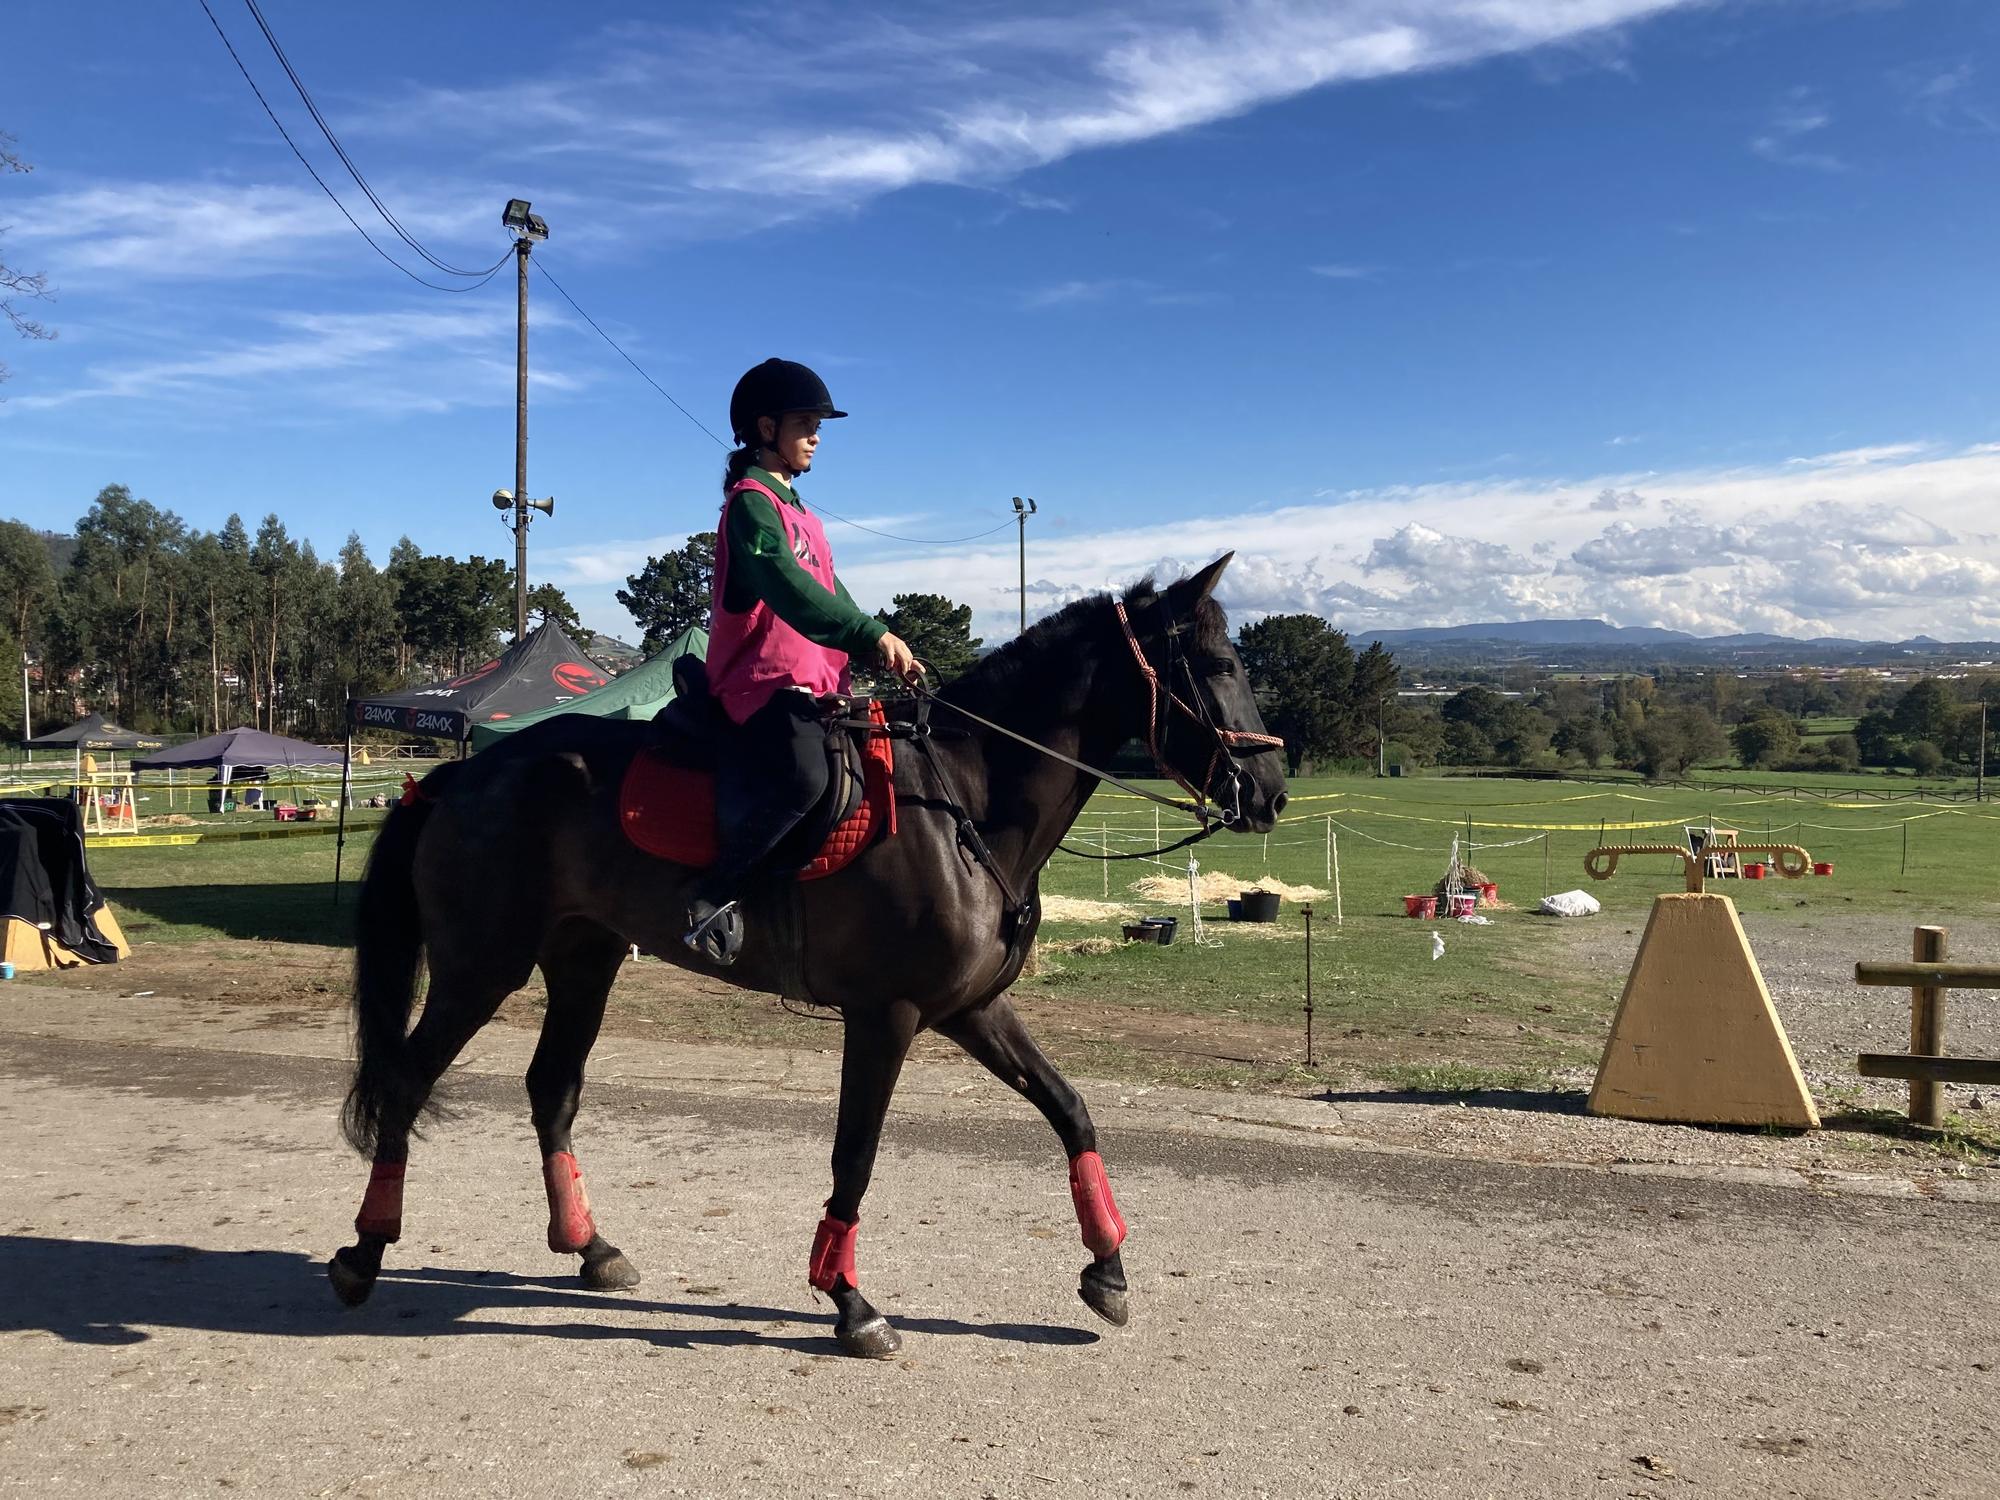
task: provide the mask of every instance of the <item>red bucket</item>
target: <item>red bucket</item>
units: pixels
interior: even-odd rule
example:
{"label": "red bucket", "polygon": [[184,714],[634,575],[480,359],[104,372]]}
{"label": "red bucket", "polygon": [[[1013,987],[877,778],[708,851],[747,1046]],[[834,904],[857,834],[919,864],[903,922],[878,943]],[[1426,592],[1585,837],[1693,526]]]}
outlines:
{"label": "red bucket", "polygon": [[1455,918],[1470,916],[1474,914],[1478,899],[1476,895],[1467,893],[1450,897],[1448,915]]}
{"label": "red bucket", "polygon": [[1433,895],[1406,895],[1404,899],[1406,916],[1414,918],[1429,918],[1436,916],[1437,897]]}
{"label": "red bucket", "polygon": [[1753,880],[1761,880],[1765,878],[1767,866],[1759,862],[1748,862],[1743,867],[1743,874],[1745,878]]}
{"label": "red bucket", "polygon": [[1813,871],[1816,876],[1831,876],[1834,872],[1833,862],[1825,861],[1814,862]]}
{"label": "red bucket", "polygon": [[1487,906],[1492,906],[1498,904],[1498,888],[1497,883],[1482,883],[1478,888],[1479,904]]}

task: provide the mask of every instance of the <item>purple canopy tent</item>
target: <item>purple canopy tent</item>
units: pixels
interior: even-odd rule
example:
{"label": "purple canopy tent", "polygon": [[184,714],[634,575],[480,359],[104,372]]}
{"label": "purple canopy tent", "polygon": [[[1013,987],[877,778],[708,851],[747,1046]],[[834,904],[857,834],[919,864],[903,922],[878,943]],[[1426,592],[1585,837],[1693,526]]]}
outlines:
{"label": "purple canopy tent", "polygon": [[340,765],[343,758],[341,752],[242,725],[210,736],[132,760],[135,770],[215,769],[214,782],[226,788],[237,773],[253,770],[262,774],[276,768]]}
{"label": "purple canopy tent", "polygon": [[135,759],[131,764],[138,770],[216,768],[223,773],[220,779],[226,782],[235,769],[327,765],[341,764],[342,752],[248,727],[239,727]]}

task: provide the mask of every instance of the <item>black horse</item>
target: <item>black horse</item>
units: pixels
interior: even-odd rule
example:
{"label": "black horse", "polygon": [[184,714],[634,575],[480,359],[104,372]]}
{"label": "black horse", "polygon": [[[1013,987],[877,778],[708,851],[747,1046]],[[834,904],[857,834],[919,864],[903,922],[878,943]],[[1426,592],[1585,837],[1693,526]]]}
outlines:
{"label": "black horse", "polygon": [[[1074,762],[1101,765],[1134,736],[1151,744],[1158,769],[1236,831],[1268,832],[1286,801],[1282,771],[1212,591],[1229,557],[1176,584],[1078,600],[993,654],[943,691],[931,714],[939,731],[925,747],[899,746],[895,779],[899,827],[838,874],[806,885],[774,880],[744,901],[750,941],[736,966],[714,970],[680,943],[690,871],[636,850],[620,829],[617,794],[623,772],[648,740],[648,726],[566,715],[529,729],[470,761],[441,767],[382,826],[361,891],[355,993],[359,1056],[344,1118],[350,1140],[375,1163],[352,1245],[337,1252],[328,1274],[344,1302],[364,1301],[399,1230],[409,1139],[440,1075],[539,963],[549,1004],[526,1084],[544,1160],[552,1250],[581,1255],[584,1284],[600,1290],[635,1286],[638,1273],[596,1230],[570,1143],[585,1067],[617,971],[632,946],[752,990],[778,993],[808,975],[812,999],[843,1012],[844,1046],[831,1194],[811,1252],[808,1280],[835,1300],[839,1343],[852,1354],[887,1356],[900,1337],[857,1290],[856,1227],[894,1085],[915,1033],[927,1026],[949,1037],[1040,1109],[1061,1138],[1090,1264],[1081,1275],[1082,1300],[1116,1325],[1128,1317],[1119,1219],[1084,1102],[1037,1047],[1006,996],[1039,924],[1038,874],[1100,782]],[[421,1018],[409,1028],[420,961],[428,959],[429,987]]]}

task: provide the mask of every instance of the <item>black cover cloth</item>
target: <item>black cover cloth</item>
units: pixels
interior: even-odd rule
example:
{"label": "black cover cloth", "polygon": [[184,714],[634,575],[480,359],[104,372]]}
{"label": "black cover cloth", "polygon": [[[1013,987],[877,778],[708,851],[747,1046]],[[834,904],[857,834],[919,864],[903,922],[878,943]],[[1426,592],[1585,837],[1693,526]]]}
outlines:
{"label": "black cover cloth", "polygon": [[47,927],[55,941],[88,962],[117,962],[118,950],[98,930],[93,916],[105,903],[87,870],[80,808],[74,802],[60,798],[0,799],[0,915]]}
{"label": "black cover cloth", "polygon": [[495,659],[462,677],[349,702],[350,723],[357,728],[371,727],[447,740],[467,740],[474,722],[493,722],[567,702],[606,684],[611,679],[553,622],[543,625]]}
{"label": "black cover cloth", "polygon": [[108,723],[101,714],[92,714],[72,725],[19,742],[23,749],[55,749],[89,751],[126,751],[162,748],[164,741],[161,737],[133,732]]}

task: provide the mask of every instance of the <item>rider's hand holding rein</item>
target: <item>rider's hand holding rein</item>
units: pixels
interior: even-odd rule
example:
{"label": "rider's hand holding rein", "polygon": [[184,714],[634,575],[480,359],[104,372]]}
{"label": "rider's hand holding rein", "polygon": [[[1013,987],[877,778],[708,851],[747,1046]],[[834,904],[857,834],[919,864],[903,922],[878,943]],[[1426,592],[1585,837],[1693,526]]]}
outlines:
{"label": "rider's hand holding rein", "polygon": [[914,685],[919,682],[924,674],[924,670],[907,644],[895,634],[886,632],[877,644],[877,651],[883,665],[893,674],[907,684]]}

